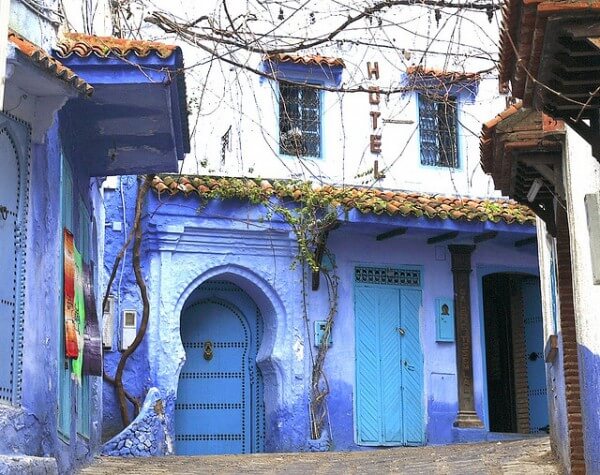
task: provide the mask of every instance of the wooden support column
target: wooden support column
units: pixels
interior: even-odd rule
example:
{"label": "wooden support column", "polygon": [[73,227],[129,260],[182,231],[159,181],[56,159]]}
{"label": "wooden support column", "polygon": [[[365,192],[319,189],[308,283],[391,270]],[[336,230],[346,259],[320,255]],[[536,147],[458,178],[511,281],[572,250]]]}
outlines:
{"label": "wooden support column", "polygon": [[456,349],[458,392],[458,402],[459,410],[453,426],[460,428],[482,428],[483,424],[475,411],[474,396],[472,349],[470,280],[471,266],[471,255],[475,249],[475,245],[447,245],[451,255],[451,268],[453,275],[455,316]]}

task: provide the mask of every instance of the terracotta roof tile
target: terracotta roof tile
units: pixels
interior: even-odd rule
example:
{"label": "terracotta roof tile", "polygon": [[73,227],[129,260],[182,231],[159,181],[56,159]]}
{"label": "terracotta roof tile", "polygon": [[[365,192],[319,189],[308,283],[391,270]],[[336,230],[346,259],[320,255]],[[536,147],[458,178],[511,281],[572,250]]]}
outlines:
{"label": "terracotta roof tile", "polygon": [[535,82],[538,76],[548,18],[559,14],[562,18],[570,16],[582,20],[582,15],[595,14],[596,18],[600,13],[600,0],[584,0],[580,1],[564,0],[507,0],[503,10],[503,17],[500,35],[500,53],[499,76],[501,92],[508,92],[508,83],[512,82],[512,93],[514,97],[518,97],[523,99],[528,108],[531,104]]}
{"label": "terracotta roof tile", "polygon": [[275,53],[273,54],[267,54],[265,57],[266,60],[280,62],[288,62],[305,65],[313,65],[333,67],[345,67],[345,63],[342,59],[322,56],[317,54],[313,55],[298,55],[286,53]]}
{"label": "terracotta roof tile", "polygon": [[449,71],[431,68],[427,68],[422,66],[411,66],[407,68],[406,74],[413,76],[418,76],[426,79],[428,78],[437,79],[443,82],[462,82],[464,81],[475,82],[480,80],[480,73],[470,73],[454,71]]}
{"label": "terracotta roof tile", "polygon": [[481,164],[484,171],[493,177],[496,188],[506,195],[510,194],[511,187],[514,183],[513,170],[513,152],[539,152],[560,151],[564,137],[564,123],[538,111],[524,108],[521,102],[511,106],[483,125],[480,140],[480,152]]}
{"label": "terracotta roof tile", "polygon": [[[481,199],[462,197],[437,195],[414,192],[357,187],[343,187],[326,185],[314,189],[324,202],[333,205],[357,210],[363,213],[371,213],[402,217],[426,217],[432,219],[449,219],[467,221],[486,221],[524,224],[531,225],[535,224],[535,215],[526,207],[506,199]],[[204,199],[236,199],[256,202],[273,197],[298,201],[302,199],[304,187],[310,183],[286,180],[275,180],[202,176],[156,176],[153,181],[153,188],[158,194],[194,196]]]}
{"label": "terracotta roof tile", "polygon": [[40,69],[44,70],[73,87],[80,93],[86,96],[90,96],[94,91],[93,87],[77,75],[69,68],[65,66],[59,61],[53,58],[41,48],[27,40],[13,31],[9,29],[8,39],[21,53],[25,55]]}
{"label": "terracotta roof tile", "polygon": [[145,57],[153,53],[164,59],[170,56],[178,47],[174,45],[170,45],[158,42],[150,41],[134,40],[111,37],[93,36],[80,33],[65,33],[56,48],[56,53],[63,58],[75,54],[81,57],[86,57],[93,54],[99,57],[117,56],[121,58],[130,54],[134,54],[140,57]]}

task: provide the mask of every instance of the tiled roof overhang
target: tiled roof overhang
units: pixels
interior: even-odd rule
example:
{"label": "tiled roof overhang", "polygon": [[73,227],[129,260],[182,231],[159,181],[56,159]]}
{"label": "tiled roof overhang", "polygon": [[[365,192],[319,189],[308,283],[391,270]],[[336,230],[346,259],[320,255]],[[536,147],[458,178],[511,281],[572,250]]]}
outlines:
{"label": "tiled roof overhang", "polygon": [[476,82],[480,80],[480,73],[472,73],[453,71],[442,70],[433,68],[429,68],[422,66],[411,66],[407,68],[406,74],[429,79],[436,79],[442,83],[455,82]]}
{"label": "tiled roof overhang", "polygon": [[522,98],[525,107],[531,107],[545,112],[568,123],[592,145],[595,156],[600,159],[600,1],[572,1],[508,0],[504,7],[504,16],[500,42],[501,46],[500,63],[500,89],[506,92],[511,84],[513,97]]}
{"label": "tiled roof overhang", "polygon": [[[485,222],[528,225],[535,224],[535,216],[528,208],[510,200],[502,199],[480,199],[464,197],[433,195],[423,193],[355,187],[346,187],[326,185],[314,189],[317,196],[325,202],[331,205],[347,209],[354,209],[364,214],[370,213],[395,217],[412,217],[469,222]],[[155,176],[152,187],[160,195],[182,195],[186,197],[194,196],[201,199],[226,199],[251,200],[258,195],[263,199],[278,198],[285,201],[300,202],[303,197],[303,186],[307,184],[296,181],[202,176]]]}
{"label": "tiled roof overhang", "polygon": [[291,63],[309,66],[311,65],[333,67],[345,67],[344,61],[340,58],[325,57],[317,54],[311,55],[298,55],[286,53],[269,53],[265,55],[265,60],[284,63]]}
{"label": "tiled roof overhang", "polygon": [[[86,103],[71,100],[63,112],[64,120],[72,120],[71,148],[85,158],[91,176],[167,172],[179,169],[178,161],[190,150],[188,113],[182,51],[179,47],[155,42],[93,36],[77,33],[65,33],[53,54],[96,88],[93,100]],[[77,117],[86,117],[86,121],[78,121]]]}
{"label": "tiled roof overhang", "polygon": [[[562,195],[562,151],[565,134],[564,124],[541,112],[523,108],[522,102],[511,106],[483,125],[480,143],[482,169],[493,177],[496,189],[520,203],[527,205],[547,223],[551,232],[553,232],[553,200]],[[533,197],[527,195],[536,179],[541,181],[543,185]]]}
{"label": "tiled roof overhang", "polygon": [[112,37],[94,36],[80,33],[66,32],[56,47],[56,52],[58,56],[64,58],[74,54],[80,57],[86,57],[93,54],[99,57],[117,56],[122,57],[133,54],[139,57],[146,57],[153,53],[164,59],[169,57],[178,50],[178,46],[166,44],[159,42],[125,39]]}
{"label": "tiled roof overhang", "polygon": [[421,66],[412,66],[406,69],[405,81],[405,85],[423,93],[429,95],[440,96],[462,96],[463,100],[467,100],[471,101],[475,99],[481,78],[480,74],[455,71],[451,71],[428,68]]}
{"label": "tiled roof overhang", "polygon": [[53,58],[41,48],[27,40],[12,30],[9,30],[8,39],[13,45],[35,65],[42,70],[59,79],[75,89],[80,94],[86,96],[91,96],[94,90],[92,86],[59,61]]}

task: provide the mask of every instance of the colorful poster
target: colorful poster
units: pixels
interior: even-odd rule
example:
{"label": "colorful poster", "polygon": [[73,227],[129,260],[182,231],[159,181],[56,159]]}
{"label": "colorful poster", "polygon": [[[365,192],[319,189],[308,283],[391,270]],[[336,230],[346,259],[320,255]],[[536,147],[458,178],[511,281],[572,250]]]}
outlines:
{"label": "colorful poster", "polygon": [[85,316],[84,351],[83,370],[85,374],[96,376],[102,376],[102,349],[95,295],[93,284],[93,264],[84,264],[83,269],[84,299],[85,297]]}
{"label": "colorful poster", "polygon": [[79,350],[77,324],[75,302],[75,282],[76,278],[74,237],[72,233],[65,228],[64,231],[64,311],[65,333],[65,356],[68,358],[77,358],[79,355]]}
{"label": "colorful poster", "polygon": [[72,368],[72,372],[77,382],[81,383],[82,369],[83,365],[84,345],[85,313],[85,304],[83,290],[83,267],[82,256],[74,246],[75,280],[74,278],[75,286],[74,296],[77,334],[78,347],[80,351],[77,358],[73,361]]}

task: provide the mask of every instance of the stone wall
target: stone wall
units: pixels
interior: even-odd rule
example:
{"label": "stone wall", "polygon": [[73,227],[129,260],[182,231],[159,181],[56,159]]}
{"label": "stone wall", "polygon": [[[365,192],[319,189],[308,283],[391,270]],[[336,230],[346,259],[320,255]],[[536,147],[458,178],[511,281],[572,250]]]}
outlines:
{"label": "stone wall", "polygon": [[159,455],[165,455],[171,451],[167,433],[167,429],[164,412],[164,406],[162,396],[157,388],[151,388],[148,392],[140,413],[132,423],[120,433],[104,444],[101,454],[111,456],[139,457]]}

